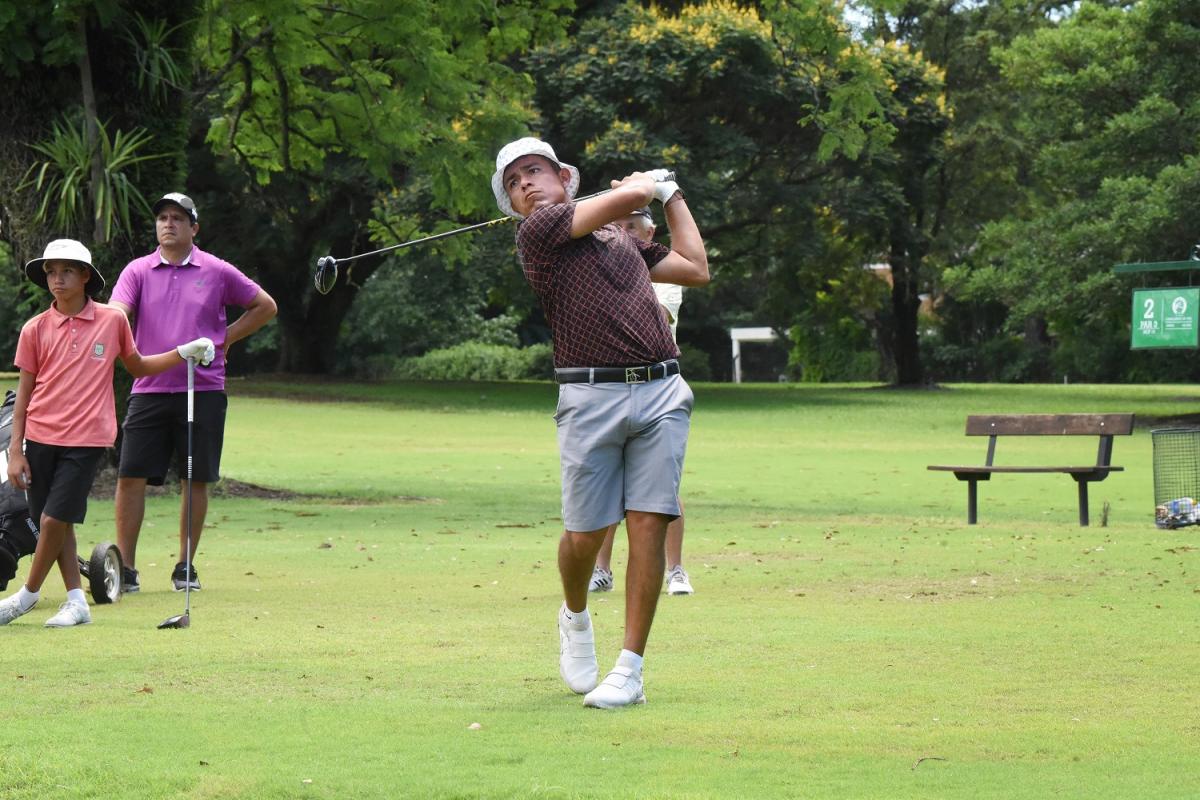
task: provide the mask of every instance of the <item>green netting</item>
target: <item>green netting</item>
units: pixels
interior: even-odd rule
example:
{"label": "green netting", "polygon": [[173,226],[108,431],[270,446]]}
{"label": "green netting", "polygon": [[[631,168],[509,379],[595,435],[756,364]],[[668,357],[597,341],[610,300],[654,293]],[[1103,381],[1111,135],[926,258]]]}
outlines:
{"label": "green netting", "polygon": [[1175,528],[1200,522],[1200,429],[1175,428],[1152,430],[1154,487],[1156,511],[1156,525],[1161,528]]}

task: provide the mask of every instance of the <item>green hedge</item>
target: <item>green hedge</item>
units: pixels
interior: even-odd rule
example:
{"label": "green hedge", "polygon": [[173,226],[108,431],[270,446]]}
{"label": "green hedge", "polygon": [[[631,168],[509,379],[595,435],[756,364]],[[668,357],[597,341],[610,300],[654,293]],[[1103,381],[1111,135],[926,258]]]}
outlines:
{"label": "green hedge", "polygon": [[476,342],[468,342],[451,347],[430,351],[421,356],[398,360],[393,375],[401,379],[414,380],[477,381],[533,379],[549,380],[553,378],[552,348],[549,342],[522,348]]}

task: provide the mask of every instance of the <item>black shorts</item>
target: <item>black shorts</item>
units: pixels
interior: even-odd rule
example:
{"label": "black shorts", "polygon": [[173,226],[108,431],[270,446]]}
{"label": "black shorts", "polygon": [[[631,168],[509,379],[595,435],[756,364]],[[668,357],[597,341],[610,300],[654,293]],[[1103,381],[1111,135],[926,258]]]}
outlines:
{"label": "black shorts", "polygon": [[98,447],[74,447],[47,445],[26,439],[25,454],[30,466],[30,487],[27,492],[30,517],[40,525],[42,514],[66,523],[82,523],[86,515],[88,495],[91,489],[97,469],[106,448]]}
{"label": "black shorts", "polygon": [[[123,478],[146,478],[149,485],[163,485],[173,454],[176,458],[180,480],[186,478],[187,436],[187,392],[173,393],[135,394],[130,397],[124,424],[118,475]],[[222,391],[205,391],[194,393],[194,418],[192,434],[192,479],[197,482],[212,483],[218,480],[228,397]]]}

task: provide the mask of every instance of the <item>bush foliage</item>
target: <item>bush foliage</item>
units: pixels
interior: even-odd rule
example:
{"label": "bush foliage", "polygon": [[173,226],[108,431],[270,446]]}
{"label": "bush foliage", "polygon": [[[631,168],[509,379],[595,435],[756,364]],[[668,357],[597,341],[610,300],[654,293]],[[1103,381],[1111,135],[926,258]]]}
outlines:
{"label": "bush foliage", "polygon": [[409,380],[476,381],[536,379],[550,379],[553,373],[551,344],[545,343],[523,348],[473,341],[442,349],[432,350],[420,356],[398,360],[392,376]]}

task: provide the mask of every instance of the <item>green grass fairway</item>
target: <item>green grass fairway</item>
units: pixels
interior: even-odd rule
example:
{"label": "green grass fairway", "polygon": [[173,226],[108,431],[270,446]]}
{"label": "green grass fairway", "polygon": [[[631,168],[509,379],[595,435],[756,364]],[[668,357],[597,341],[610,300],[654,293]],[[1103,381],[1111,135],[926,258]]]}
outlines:
{"label": "green grass fairway", "polygon": [[[539,383],[450,385],[233,382],[224,469],[228,478],[296,493],[295,497],[215,497],[197,563],[205,590],[193,596],[192,629],[160,632],[156,623],[183,610],[183,595],[168,591],[178,505],[169,497],[151,499],[139,554],[143,591],[112,606],[94,607],[91,627],[55,631],[41,627],[64,597],[54,575],[37,610],[0,631],[0,798],[801,798],[1195,798],[1200,757],[1200,528],[1155,529],[1149,428],[1200,411],[1200,389],[1188,386],[959,386],[911,393],[864,386],[699,386],[683,492],[687,511],[686,560],[697,594],[662,598],[646,661],[647,706],[613,712],[586,710],[558,679],[555,616],[561,597],[554,554],[560,530],[553,385]],[[1138,431],[1115,442],[1114,461],[1128,470],[1092,487],[1092,528],[1077,527],[1074,483],[1065,475],[1001,475],[980,486],[980,525],[965,525],[966,489],[949,474],[926,471],[928,463],[982,463],[987,440],[962,435],[967,413],[1089,412],[1137,412]],[[996,462],[1086,463],[1095,457],[1095,440],[1001,440]],[[624,603],[620,591],[592,598],[602,672],[619,651]],[[80,547],[113,538],[111,501],[93,501]],[[619,543],[615,561],[621,586],[626,549]]]}

